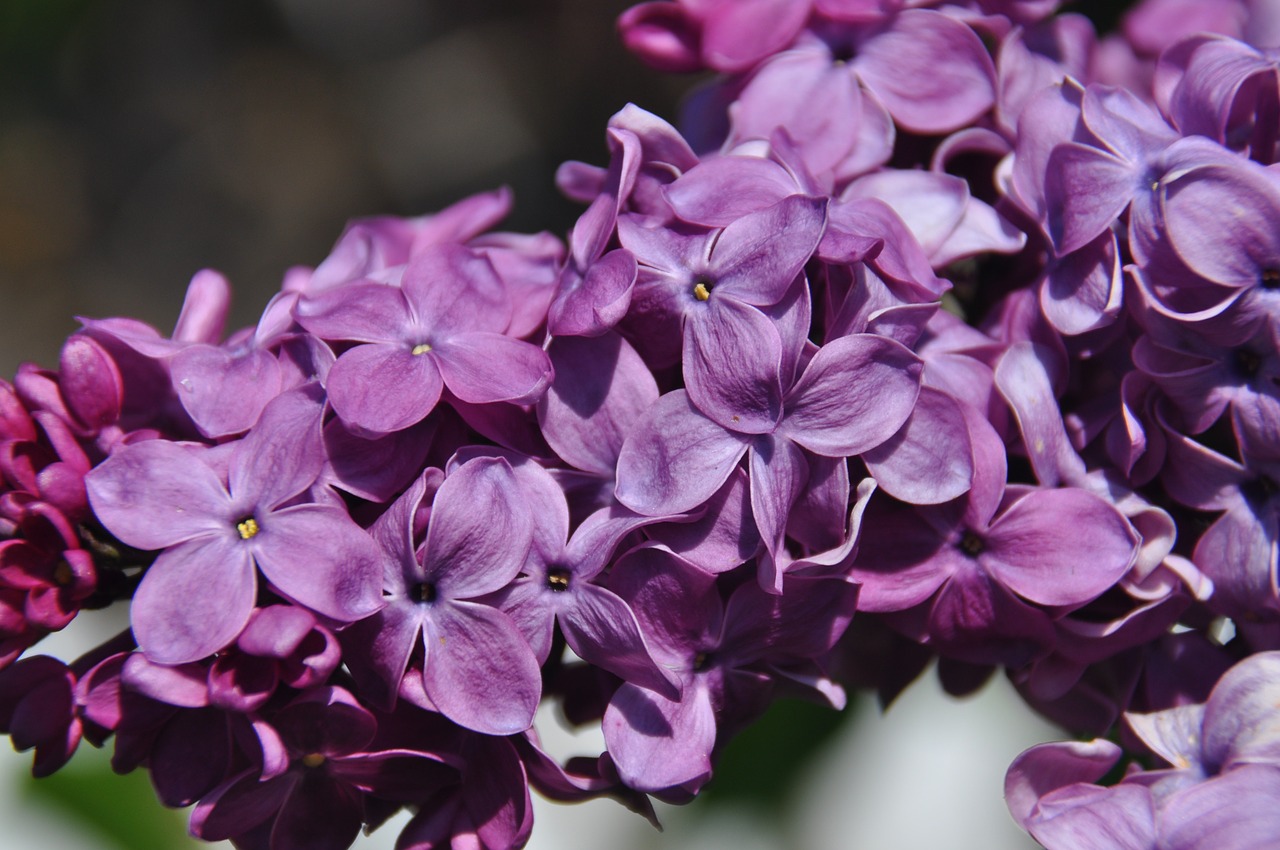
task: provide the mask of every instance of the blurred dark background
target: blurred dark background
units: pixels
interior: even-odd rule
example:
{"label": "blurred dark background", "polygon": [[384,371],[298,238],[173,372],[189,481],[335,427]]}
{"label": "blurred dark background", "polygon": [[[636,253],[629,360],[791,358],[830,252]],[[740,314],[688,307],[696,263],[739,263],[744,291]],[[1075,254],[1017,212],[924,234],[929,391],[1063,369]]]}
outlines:
{"label": "blurred dark background", "polygon": [[[651,72],[621,49],[613,21],[633,0],[0,0],[0,376],[10,376],[23,359],[53,366],[63,339],[77,327],[73,316],[133,315],[169,332],[191,274],[205,266],[228,274],[236,293],[232,328],[252,324],[289,265],[319,263],[349,218],[378,213],[421,215],[474,192],[509,184],[516,192],[516,210],[504,226],[513,230],[566,232],[579,211],[554,191],[554,168],[565,159],[605,162],[604,124],[628,100],[670,119],[691,80]],[[1129,4],[1088,1],[1074,5],[1107,26]]]}
{"label": "blurred dark background", "polygon": [[235,290],[234,327],[252,323],[290,265],[319,263],[349,218],[377,213],[420,214],[505,183],[516,191],[516,208],[504,229],[565,233],[579,210],[556,193],[552,178],[563,159],[606,162],[604,123],[629,100],[669,117],[688,79],[661,77],[622,51],[613,24],[625,0],[0,0],[0,375],[9,376],[23,359],[54,366],[62,340],[77,326],[72,316],[136,315],[167,333],[176,318],[186,284],[197,269],[210,266],[227,274]]}

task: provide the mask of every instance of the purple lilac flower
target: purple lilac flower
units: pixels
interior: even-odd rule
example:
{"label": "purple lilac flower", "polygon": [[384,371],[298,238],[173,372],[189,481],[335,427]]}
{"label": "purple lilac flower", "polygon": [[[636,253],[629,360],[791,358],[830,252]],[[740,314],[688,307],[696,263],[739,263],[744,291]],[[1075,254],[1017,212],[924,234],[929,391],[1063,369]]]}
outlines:
{"label": "purple lilac flower", "polygon": [[1276,652],[1254,654],[1225,673],[1204,704],[1182,706],[1155,713],[1127,715],[1128,723],[1146,747],[1172,767],[1148,771],[1130,769],[1120,783],[1109,788],[1095,784],[1119,759],[1121,748],[1108,741],[1041,745],[1021,755],[1010,768],[1006,781],[1006,797],[1013,817],[1049,850],[1071,850],[1102,847],[1142,850],[1196,850],[1221,847],[1265,847],[1280,830],[1280,817],[1268,802],[1280,789],[1280,774],[1276,761]]}
{"label": "purple lilac flower", "polygon": [[[544,353],[527,343],[504,335],[512,319],[512,307],[504,286],[487,258],[461,246],[440,245],[426,249],[407,264],[399,287],[370,282],[354,284],[299,301],[296,318],[307,330],[324,339],[360,343],[342,354],[329,372],[326,388],[335,411],[349,425],[376,435],[400,430],[421,421],[435,406],[445,386],[465,402],[532,401],[542,393],[552,374]],[[404,393],[403,386],[419,388]]]}
{"label": "purple lilac flower", "polygon": [[320,425],[321,404],[315,391],[299,390],[280,396],[270,404],[252,433],[233,447],[228,462],[228,484],[207,461],[208,451],[157,440],[128,445],[94,470],[87,481],[96,516],[121,540],[142,550],[163,550],[143,578],[133,602],[133,625],[141,648],[159,663],[180,663],[205,657],[232,642],[249,621],[257,594],[256,566],[280,593],[328,617],[348,623],[371,614],[383,604],[376,595],[377,563],[372,541],[340,508],[323,504],[292,504],[293,500],[314,482],[323,464]]}
{"label": "purple lilac flower", "polygon": [[[393,706],[398,696],[438,711],[463,726],[492,735],[514,734],[529,728],[542,691],[536,656],[511,618],[479,599],[504,589],[516,577],[532,544],[532,526],[528,507],[515,500],[520,490],[509,465],[503,459],[479,458],[462,465],[442,481],[439,471],[428,470],[371,529],[383,550],[384,609],[342,633],[346,654],[358,662],[357,680],[385,709]],[[434,493],[420,551],[414,517],[430,491]]]}

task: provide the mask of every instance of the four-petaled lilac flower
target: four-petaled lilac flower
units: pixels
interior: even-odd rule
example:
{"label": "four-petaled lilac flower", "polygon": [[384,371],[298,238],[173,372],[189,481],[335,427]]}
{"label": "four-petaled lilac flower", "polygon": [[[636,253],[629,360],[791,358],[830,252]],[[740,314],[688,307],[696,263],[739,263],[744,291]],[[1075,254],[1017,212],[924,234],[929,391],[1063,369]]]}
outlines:
{"label": "four-petaled lilac flower", "polygon": [[[503,459],[479,458],[462,465],[441,483],[439,470],[429,470],[398,499],[371,530],[383,549],[385,609],[341,633],[343,642],[361,684],[389,708],[399,696],[437,710],[462,726],[492,735],[514,734],[529,728],[542,693],[539,666],[529,646],[509,616],[479,599],[501,590],[517,576],[533,541],[528,507],[517,500],[518,487],[509,465]],[[430,490],[435,490],[421,550],[415,540],[414,517]]]}
{"label": "four-petaled lilac flower", "polygon": [[486,256],[464,247],[447,244],[432,246],[408,261],[399,287],[369,282],[353,284],[301,300],[296,311],[298,322],[310,332],[326,340],[360,342],[340,356],[328,374],[326,389],[335,412],[351,427],[378,435],[404,429],[422,420],[434,408],[444,387],[466,403],[531,402],[542,393],[552,376],[548,358],[538,347],[505,335],[514,311],[505,288]]}
{"label": "four-petaled lilac flower", "polygon": [[175,664],[200,659],[228,645],[247,624],[257,599],[256,566],[279,593],[325,616],[345,623],[357,620],[379,609],[377,552],[372,540],[343,510],[328,504],[296,504],[297,497],[315,482],[324,462],[320,431],[321,403],[313,387],[286,393],[268,405],[252,434],[233,446],[228,462],[228,484],[224,484],[207,450],[156,440],[126,446],[98,467],[86,479],[95,514],[110,532],[127,544],[143,550],[163,550],[144,576],[132,603],[132,625],[140,647],[156,662]]}

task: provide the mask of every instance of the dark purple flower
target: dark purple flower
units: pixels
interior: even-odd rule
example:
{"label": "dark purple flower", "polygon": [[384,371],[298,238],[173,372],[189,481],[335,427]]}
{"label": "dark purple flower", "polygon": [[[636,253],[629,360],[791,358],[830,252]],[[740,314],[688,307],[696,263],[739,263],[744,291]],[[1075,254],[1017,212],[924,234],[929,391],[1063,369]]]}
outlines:
{"label": "dark purple flower", "polygon": [[408,750],[369,750],[377,732],[376,718],[343,688],[331,687],[310,691],[281,709],[271,720],[277,730],[285,766],[264,775],[252,768],[229,779],[197,804],[192,814],[191,833],[206,840],[236,839],[255,830],[263,830],[261,846],[275,850],[346,850],[356,838],[366,817],[365,795],[370,793],[400,801],[419,801],[456,779],[457,773],[435,754]]}

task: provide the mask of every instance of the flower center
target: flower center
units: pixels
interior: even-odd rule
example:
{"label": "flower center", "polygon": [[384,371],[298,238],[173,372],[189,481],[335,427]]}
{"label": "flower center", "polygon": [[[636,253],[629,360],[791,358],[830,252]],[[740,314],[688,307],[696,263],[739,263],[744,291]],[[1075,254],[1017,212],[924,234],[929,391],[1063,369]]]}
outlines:
{"label": "flower center", "polygon": [[421,343],[416,345],[412,348],[411,353],[416,356],[430,352],[432,349],[432,345],[425,343]]}
{"label": "flower center", "polygon": [[260,532],[260,527],[255,518],[249,517],[236,524],[236,528],[242,540],[247,540],[252,538]]}
{"label": "flower center", "polygon": [[566,570],[562,568],[552,568],[547,572],[546,584],[547,588],[554,592],[563,592],[569,590],[570,580],[570,573]]}
{"label": "flower center", "polygon": [[420,602],[429,603],[433,602],[436,598],[436,590],[433,584],[429,582],[423,582],[411,591],[412,595],[416,597]]}
{"label": "flower center", "polygon": [[983,541],[978,535],[971,531],[967,530],[962,536],[958,546],[964,553],[970,557],[975,557],[983,552],[985,548]]}
{"label": "flower center", "polygon": [[74,582],[74,573],[69,563],[65,559],[58,562],[53,571],[52,576],[54,583],[60,587],[68,587]]}
{"label": "flower center", "polygon": [[1268,268],[1261,271],[1259,283],[1262,288],[1268,290],[1275,290],[1280,289],[1280,268]]}
{"label": "flower center", "polygon": [[696,299],[701,302],[706,302],[709,298],[713,287],[710,281],[704,280],[698,280],[693,287],[693,294]]}
{"label": "flower center", "polygon": [[312,769],[320,767],[326,760],[325,755],[318,753],[311,753],[304,756],[301,760],[302,764],[307,768]]}
{"label": "flower center", "polygon": [[1237,349],[1234,353],[1234,364],[1237,374],[1247,379],[1255,377],[1261,369],[1263,359],[1256,353],[1247,349]]}

